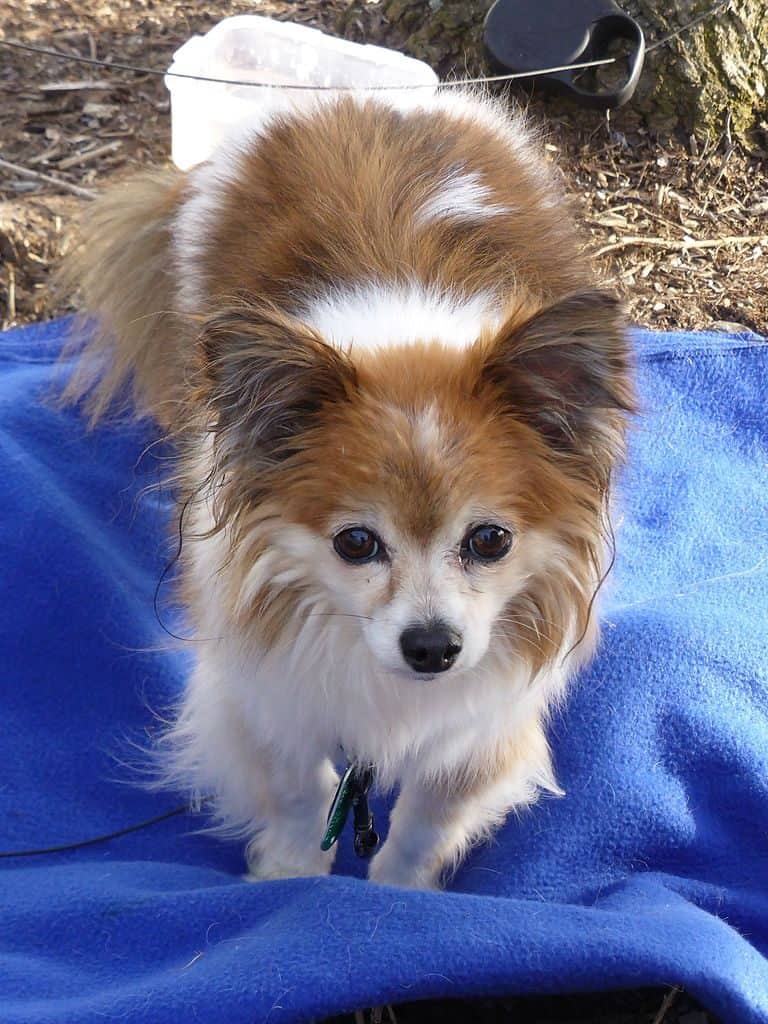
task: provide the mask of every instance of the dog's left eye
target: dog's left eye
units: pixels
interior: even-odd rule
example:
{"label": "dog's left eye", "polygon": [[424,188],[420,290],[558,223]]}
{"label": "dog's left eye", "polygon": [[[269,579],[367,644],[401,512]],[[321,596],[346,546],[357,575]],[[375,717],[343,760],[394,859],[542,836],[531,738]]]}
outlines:
{"label": "dog's left eye", "polygon": [[494,524],[484,524],[474,528],[466,537],[462,545],[462,552],[464,557],[484,562],[490,562],[498,560],[506,555],[510,549],[512,542],[512,537],[510,532],[502,527]]}
{"label": "dog's left eye", "polygon": [[371,531],[363,527],[353,527],[340,531],[333,539],[334,549],[340,557],[346,561],[359,564],[372,561],[383,553],[383,546],[378,537]]}

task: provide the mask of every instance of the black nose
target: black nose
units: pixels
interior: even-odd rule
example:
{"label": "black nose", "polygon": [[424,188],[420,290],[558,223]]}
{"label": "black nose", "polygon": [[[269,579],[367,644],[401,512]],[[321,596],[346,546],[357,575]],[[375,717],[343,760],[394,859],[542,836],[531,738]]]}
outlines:
{"label": "black nose", "polygon": [[462,649],[462,638],[460,634],[442,624],[437,624],[427,627],[414,626],[408,628],[401,633],[400,642],[403,655],[409,666],[418,672],[429,673],[437,673],[445,671],[452,666]]}

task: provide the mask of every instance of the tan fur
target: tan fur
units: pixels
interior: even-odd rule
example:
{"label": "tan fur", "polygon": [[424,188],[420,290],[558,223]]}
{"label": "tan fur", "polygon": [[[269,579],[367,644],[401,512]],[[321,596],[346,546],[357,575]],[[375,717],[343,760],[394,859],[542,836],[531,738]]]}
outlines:
{"label": "tan fur", "polygon": [[[244,153],[237,178],[228,188],[212,230],[200,239],[207,296],[200,312],[234,295],[260,296],[289,309],[299,297],[328,285],[338,286],[366,279],[413,280],[438,287],[460,288],[468,294],[495,286],[515,297],[532,296],[539,304],[582,287],[588,276],[564,198],[558,194],[555,178],[516,154],[480,124],[439,113],[401,114],[373,102],[362,104],[347,98],[306,118],[278,122]],[[449,216],[421,226],[417,214],[426,200],[455,174],[477,173],[491,192],[490,203],[510,207],[511,213],[475,221],[454,221]]]}
{"label": "tan fur", "polygon": [[[512,409],[506,415],[496,385],[483,377],[494,346],[485,343],[465,351],[447,351],[439,345],[412,345],[368,354],[358,361],[354,389],[347,394],[339,384],[339,399],[323,405],[292,441],[292,457],[273,463],[257,463],[254,445],[233,446],[220,470],[229,480],[219,497],[221,521],[231,526],[242,518],[241,536],[253,530],[252,514],[267,493],[276,502],[285,521],[299,523],[322,535],[340,508],[360,506],[393,510],[402,532],[424,542],[446,522],[450,522],[469,495],[518,524],[521,533],[536,530],[558,535],[570,559],[570,573],[535,577],[498,624],[498,637],[525,655],[536,672],[563,646],[564,626],[576,609],[583,631],[602,558],[605,484],[601,463],[569,454],[557,460],[536,432],[523,424]],[[268,615],[264,594],[247,613],[250,627],[269,645],[285,622],[287,594],[283,593]],[[438,409],[446,448],[438,452],[422,452],[414,438],[414,423],[430,405]],[[244,548],[235,558],[243,563],[234,572],[242,580],[257,552]],[[292,380],[291,366],[281,363],[287,381]],[[240,588],[232,587],[233,603]]]}
{"label": "tan fur", "polygon": [[[525,528],[559,530],[573,563],[561,579],[536,578],[508,610],[498,630],[539,669],[562,646],[562,621],[575,608],[586,631],[594,582],[601,572],[604,509],[612,467],[623,452],[623,413],[632,408],[626,349],[614,300],[595,292],[565,207],[551,180],[479,124],[440,113],[404,115],[376,104],[342,100],[306,118],[279,120],[243,153],[238,171],[221,195],[216,221],[197,238],[206,293],[193,314],[179,315],[171,238],[173,220],[194,180],[174,171],[152,171],[125,183],[95,205],[66,278],[80,282],[88,311],[102,319],[66,395],[87,398],[88,412],[98,419],[130,378],[136,406],[167,425],[198,430],[216,421],[213,476],[228,480],[215,494],[216,525],[229,527],[234,550],[265,495],[278,495],[284,517],[322,533],[337,507],[351,501],[391,504],[408,534],[427,539],[467,493],[479,494]],[[508,292],[508,318],[502,329],[462,353],[429,342],[348,356],[333,349],[288,311],[323,286],[399,279],[472,293],[489,288]],[[487,201],[510,212],[472,222],[444,218],[421,225],[417,211],[454,174],[476,174],[490,191]],[[278,641],[297,593],[261,593],[249,613],[234,607],[254,552],[248,549],[232,564],[232,615],[248,615],[266,644]],[[552,452],[550,435],[562,425],[564,441],[577,427],[568,421],[571,400],[584,411],[590,359],[610,371],[605,394],[597,395],[599,429]],[[413,423],[434,402],[448,440],[447,451],[426,455],[414,446]],[[553,352],[581,350],[587,334],[593,351],[569,368],[572,398],[563,401],[562,359],[551,381],[542,367]]]}
{"label": "tan fur", "polygon": [[185,398],[184,378],[192,351],[193,325],[178,310],[170,245],[172,219],[179,200],[182,177],[173,170],[152,170],[117,186],[87,209],[79,243],[60,274],[60,287],[67,290],[79,287],[87,314],[98,318],[95,325],[76,324],[73,334],[75,347],[83,336],[87,339],[77,372],[68,384],[64,397],[72,401],[85,397],[85,407],[93,422],[100,418],[130,382],[135,409],[141,414],[151,414],[166,427],[175,424],[177,403]]}
{"label": "tan fur", "polygon": [[551,792],[559,792],[551,765],[551,756],[542,721],[535,717],[512,739],[487,752],[486,760],[476,760],[466,765],[461,769],[436,782],[435,787],[438,798],[435,802],[435,815],[440,815],[442,802],[449,804],[452,799],[458,800],[459,808],[453,807],[454,813],[460,808],[461,802],[478,798],[486,788],[496,780],[514,774],[516,767],[522,764],[543,764],[551,778],[538,780],[540,784],[545,783]]}
{"label": "tan fur", "polygon": [[[437,580],[477,611],[473,630],[484,646],[468,666],[467,708],[472,707],[472,672],[492,665],[491,715],[498,715],[512,685],[522,714],[514,729],[477,750],[459,750],[448,768],[440,756],[406,795],[402,843],[408,844],[408,800],[418,825],[435,825],[434,846],[405,875],[392,842],[374,862],[373,878],[398,884],[426,884],[510,807],[532,802],[538,787],[556,792],[544,731],[547,713],[573,669],[595,649],[594,598],[605,567],[605,522],[613,470],[623,458],[627,414],[634,408],[629,350],[617,301],[596,288],[553,175],[526,148],[504,141],[478,119],[436,111],[404,115],[377,103],[343,99],[300,117],[278,118],[232,156],[229,164],[187,174],[153,171],[99,203],[68,278],[81,280],[88,310],[102,319],[68,395],[87,398],[89,413],[96,419],[131,379],[137,408],[180,432],[181,498],[192,504],[191,551],[183,556],[183,593],[194,626],[211,645],[201,647],[195,686],[174,730],[177,781],[208,764],[220,793],[232,786],[223,814],[255,836],[249,848],[264,877],[270,877],[286,822],[269,793],[249,810],[248,758],[229,755],[244,726],[210,733],[225,691],[239,694],[228,711],[234,719],[256,706],[257,689],[292,644],[314,674],[316,647],[303,629],[306,614],[328,615],[335,660],[324,684],[346,686],[346,657],[361,658],[362,722],[374,697],[390,718],[381,733],[394,744],[388,758],[412,756],[394,743],[403,719],[399,703],[385,703],[401,684],[389,651],[402,660],[407,614],[429,619],[438,599],[420,592],[421,551],[441,564]],[[363,336],[347,350],[333,345],[309,324],[313,300],[370,284],[466,298],[492,292],[505,315],[499,328],[478,324],[475,343],[453,349],[429,336],[368,349]],[[377,591],[373,574],[344,608],[328,578],[365,570],[334,563],[333,531],[357,513],[390,526],[405,555],[391,558],[391,578]],[[462,541],[476,506],[514,534],[506,584],[501,563],[471,564]],[[456,179],[477,183],[492,216],[424,218],[419,212]],[[320,809],[331,788],[326,765],[306,794]],[[450,746],[451,737],[425,715],[423,739]],[[320,717],[328,710],[303,691],[288,698]],[[328,869],[291,850],[290,872]],[[408,586],[402,618],[390,618],[392,638],[379,626]],[[238,653],[222,676],[219,630]],[[296,757],[284,750],[265,770],[290,769]],[[375,614],[384,654],[363,630]],[[345,707],[355,707],[357,681],[342,693]],[[268,719],[283,691],[282,682],[262,711]],[[512,787],[483,805],[496,782]],[[484,586],[496,603],[477,603]],[[434,806],[434,823],[417,810]],[[283,529],[295,547],[279,544]]]}

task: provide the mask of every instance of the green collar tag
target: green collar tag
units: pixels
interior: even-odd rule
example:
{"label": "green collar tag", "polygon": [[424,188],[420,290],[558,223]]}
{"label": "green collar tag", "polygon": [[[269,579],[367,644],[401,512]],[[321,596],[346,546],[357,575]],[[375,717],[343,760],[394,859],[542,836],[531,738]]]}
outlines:
{"label": "green collar tag", "polygon": [[321,843],[321,850],[328,851],[335,843],[343,830],[349,814],[355,794],[355,789],[353,785],[355,770],[354,765],[349,765],[342,776],[330,806],[326,827]]}
{"label": "green collar tag", "polygon": [[379,842],[379,837],[375,829],[374,817],[369,808],[368,794],[374,780],[376,766],[369,764],[364,766],[349,764],[340,781],[330,807],[324,834],[321,841],[321,849],[326,852],[335,844],[344,827],[351,809],[354,817],[354,849],[357,856],[366,859],[373,855]]}

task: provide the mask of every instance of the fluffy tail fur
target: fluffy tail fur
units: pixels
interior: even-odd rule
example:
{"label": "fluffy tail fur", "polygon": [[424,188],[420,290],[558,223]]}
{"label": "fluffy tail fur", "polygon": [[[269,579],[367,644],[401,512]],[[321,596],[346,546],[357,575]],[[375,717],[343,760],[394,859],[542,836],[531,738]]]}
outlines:
{"label": "fluffy tail fur", "polygon": [[80,241],[59,275],[59,287],[81,292],[87,326],[80,319],[64,355],[82,354],[76,368],[64,391],[64,401],[82,401],[93,423],[117,400],[132,399],[137,413],[154,417],[165,426],[173,425],[175,408],[191,347],[189,320],[178,311],[172,264],[171,230],[184,179],[180,173],[169,168],[146,172],[117,186],[90,206]]}

